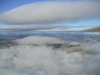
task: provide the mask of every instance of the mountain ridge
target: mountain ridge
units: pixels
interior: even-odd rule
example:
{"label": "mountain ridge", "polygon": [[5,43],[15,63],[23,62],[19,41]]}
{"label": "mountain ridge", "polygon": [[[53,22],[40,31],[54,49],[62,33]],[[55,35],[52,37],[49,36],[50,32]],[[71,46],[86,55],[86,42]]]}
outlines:
{"label": "mountain ridge", "polygon": [[100,26],[96,26],[98,27],[96,27],[91,28],[83,31],[87,32],[100,32]]}

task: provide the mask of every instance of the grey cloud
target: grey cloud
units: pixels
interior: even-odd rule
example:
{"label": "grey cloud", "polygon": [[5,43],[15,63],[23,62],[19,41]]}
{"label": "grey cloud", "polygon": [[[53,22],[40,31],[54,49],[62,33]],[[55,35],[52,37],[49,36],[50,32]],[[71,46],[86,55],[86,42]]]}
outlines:
{"label": "grey cloud", "polygon": [[0,17],[0,21],[1,23],[12,24],[44,24],[57,22],[64,21],[70,22],[82,20],[94,18],[100,17],[100,1],[83,1],[73,2],[69,2],[61,1],[63,2],[57,1],[48,1],[44,2],[38,2],[25,5],[11,10],[7,12],[1,14]]}
{"label": "grey cloud", "polygon": [[4,30],[2,31],[7,30],[11,30],[9,31],[14,30],[14,31],[17,30],[19,31],[20,30],[41,30],[48,29],[61,28],[67,28],[69,26],[58,26],[46,25],[41,25],[43,26],[39,25],[38,26],[34,25],[36,26],[32,25],[5,25],[7,26],[2,26],[0,27],[0,31]]}

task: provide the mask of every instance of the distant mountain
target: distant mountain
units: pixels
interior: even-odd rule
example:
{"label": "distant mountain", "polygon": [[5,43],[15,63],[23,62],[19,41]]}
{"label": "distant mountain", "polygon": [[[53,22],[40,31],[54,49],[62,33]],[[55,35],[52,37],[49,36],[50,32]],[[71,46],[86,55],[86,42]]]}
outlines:
{"label": "distant mountain", "polygon": [[90,32],[100,32],[100,26],[96,27],[89,29],[83,31]]}

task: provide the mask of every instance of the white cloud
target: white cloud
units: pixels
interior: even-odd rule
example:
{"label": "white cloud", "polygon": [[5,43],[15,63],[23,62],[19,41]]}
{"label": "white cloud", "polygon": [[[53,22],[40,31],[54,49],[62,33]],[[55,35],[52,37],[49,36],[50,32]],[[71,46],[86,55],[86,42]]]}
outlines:
{"label": "white cloud", "polygon": [[33,3],[19,7],[11,10],[0,15],[0,22],[8,24],[41,24],[50,23],[62,21],[67,21],[69,22],[81,20],[94,18],[99,17],[100,17],[100,1],[84,1],[72,2],[68,2],[62,1],[64,2],[56,1],[48,1],[44,2],[39,2]]}
{"label": "white cloud", "polygon": [[[43,44],[48,43],[52,42],[51,43],[55,42],[56,44],[56,41],[62,41],[56,38],[50,37],[31,36],[29,37],[28,37],[21,39],[17,40],[17,42],[19,42],[20,45],[14,46],[7,49],[0,50],[0,75],[68,75],[66,74],[70,75],[82,75],[82,69],[84,65],[84,62],[81,61],[85,60],[83,58],[84,55],[80,53],[67,53],[66,51],[58,49],[59,50],[55,50],[51,47],[48,47],[44,45],[42,46],[36,46],[38,47],[33,46],[34,43],[38,44],[42,43]],[[20,43],[23,43],[22,46]],[[30,42],[30,46],[29,44]],[[73,61],[70,61],[71,60]],[[80,73],[81,71],[81,74]]]}
{"label": "white cloud", "polygon": [[[93,49],[95,51],[94,53],[90,55],[91,54],[85,54],[80,52],[76,52],[70,53],[67,52],[68,48],[67,47],[65,51],[64,48],[58,49],[56,50],[51,47],[48,47],[44,45],[42,46],[33,46],[34,42],[36,44],[43,44],[53,42],[51,43],[58,41],[62,41],[58,39],[57,38],[40,36],[30,36],[21,39],[17,39],[16,42],[19,42],[19,45],[13,46],[9,48],[4,49],[0,49],[0,75],[100,75],[100,49],[100,43],[91,44],[86,44],[82,47],[85,48],[87,48],[89,50]],[[21,42],[22,44],[22,45],[20,44]],[[75,45],[75,42],[74,43]]]}
{"label": "white cloud", "polygon": [[42,45],[49,43],[49,44],[56,43],[64,43],[64,41],[62,41],[59,39],[51,37],[47,37],[35,36],[31,36],[27,37],[20,39],[14,41],[17,42],[19,44],[36,44],[41,45],[44,44]]}

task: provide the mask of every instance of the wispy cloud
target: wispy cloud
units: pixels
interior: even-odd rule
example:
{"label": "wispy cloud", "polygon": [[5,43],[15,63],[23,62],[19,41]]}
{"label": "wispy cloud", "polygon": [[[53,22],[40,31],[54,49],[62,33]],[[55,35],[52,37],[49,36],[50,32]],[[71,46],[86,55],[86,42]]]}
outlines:
{"label": "wispy cloud", "polygon": [[1,26],[0,27],[0,31],[4,32],[2,31],[6,32],[4,31],[77,31],[75,30],[79,31],[83,29],[90,28],[92,27],[90,26],[85,25],[87,26],[83,25],[79,26],[81,25],[74,26],[66,25],[58,25],[60,26],[56,25],[3,25]]}
{"label": "wispy cloud", "polygon": [[26,30],[24,31],[29,30],[42,30],[49,29],[62,28],[68,28],[68,26],[61,26],[47,25],[37,25],[39,26],[33,25],[8,25],[4,26],[0,26],[0,31],[14,31],[12,30],[17,31],[21,31]]}
{"label": "wispy cloud", "polygon": [[100,1],[80,1],[72,2],[68,2],[62,1],[64,2],[58,1],[45,1],[47,2],[43,1],[45,2],[37,2],[22,6],[11,10],[7,12],[1,14],[0,17],[0,21],[1,23],[12,24],[44,24],[56,22],[63,21],[71,22],[76,21],[87,19],[96,18],[100,17]]}

